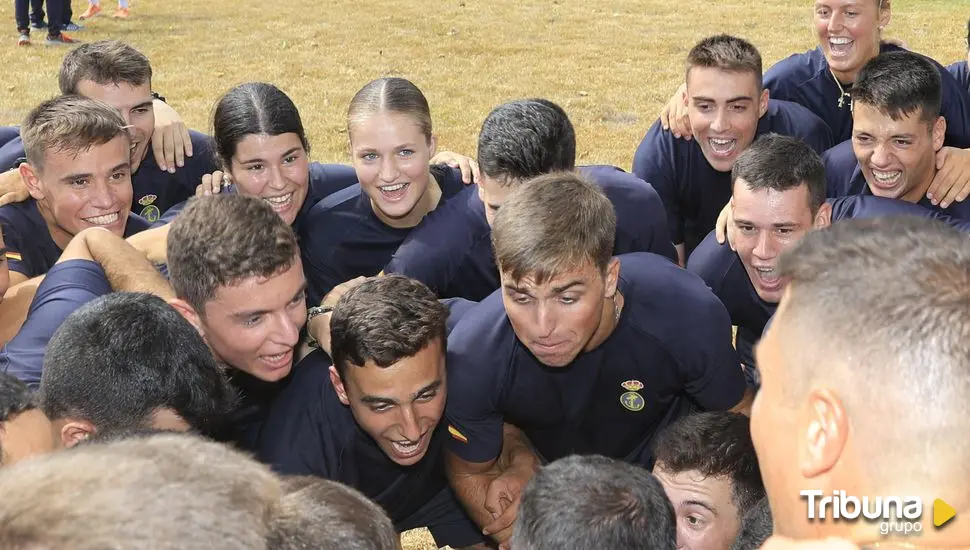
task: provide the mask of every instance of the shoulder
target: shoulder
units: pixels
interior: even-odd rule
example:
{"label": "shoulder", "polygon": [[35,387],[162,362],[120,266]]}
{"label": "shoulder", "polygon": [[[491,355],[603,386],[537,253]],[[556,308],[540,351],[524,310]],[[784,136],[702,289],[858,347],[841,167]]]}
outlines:
{"label": "shoulder", "polygon": [[125,229],[124,236],[128,237],[152,227],[152,223],[140,216],[133,213],[129,213]]}
{"label": "shoulder", "polygon": [[430,171],[440,187],[442,194],[442,199],[447,200],[461,192],[466,186],[462,179],[460,170],[443,164],[430,166]]}
{"label": "shoulder", "polygon": [[310,188],[313,193],[318,199],[322,199],[358,183],[358,179],[355,171],[353,167],[349,165],[337,164],[323,164],[314,162],[309,165],[310,183]]}
{"label": "shoulder", "polygon": [[777,88],[794,87],[801,87],[814,78],[828,66],[820,50],[817,48],[806,52],[793,54],[777,62],[765,72],[764,78],[765,86],[773,91]]}
{"label": "shoulder", "polygon": [[816,151],[820,153],[831,146],[832,138],[830,128],[820,117],[804,106],[794,102],[777,99],[769,99],[769,105],[767,114],[770,131],[802,138],[818,148],[819,139],[823,141],[824,149]]}
{"label": "shoulder", "polygon": [[713,309],[723,309],[723,305],[705,282],[698,275],[680,267],[661,256],[643,252],[622,255],[618,257],[620,261],[620,279],[624,283],[625,295],[629,295],[644,320],[640,325],[648,331],[655,331],[661,327],[676,325],[679,321],[694,322],[704,320]]}
{"label": "shoulder", "polygon": [[730,270],[739,260],[737,253],[733,251],[727,243],[721,244],[717,242],[715,233],[712,231],[695,249],[690,256],[687,263],[687,270],[697,275],[710,287],[717,292]]}
{"label": "shoulder", "polygon": [[[449,360],[452,356],[462,361],[479,362],[488,362],[495,357],[511,350],[515,341],[515,335],[505,311],[500,289],[494,292],[477,305],[465,311],[450,333],[448,341]],[[490,350],[484,355],[481,350]]]}

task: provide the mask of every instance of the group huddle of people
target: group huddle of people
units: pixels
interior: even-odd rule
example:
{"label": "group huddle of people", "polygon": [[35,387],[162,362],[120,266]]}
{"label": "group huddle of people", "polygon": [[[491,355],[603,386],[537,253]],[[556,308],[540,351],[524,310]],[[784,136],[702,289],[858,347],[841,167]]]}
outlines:
{"label": "group huddle of people", "polygon": [[[817,49],[782,60],[764,72],[757,47],[742,38],[721,34],[698,41],[686,56],[685,81],[635,150],[632,174],[613,166],[576,166],[576,133],[564,109],[544,98],[501,103],[482,122],[474,155],[437,150],[429,103],[415,83],[394,76],[370,81],[355,94],[346,112],[351,165],[314,163],[300,111],[282,89],[265,82],[240,83],[216,100],[210,136],[187,129],[153,88],[147,57],[119,40],[84,44],[65,54],[58,80],[61,94],[36,106],[19,126],[0,130],[0,291],[0,548],[142,548],[395,549],[402,531],[427,527],[438,546],[531,550],[811,548],[970,548],[970,524],[960,518],[933,526],[935,498],[959,512],[970,510],[970,219],[970,85],[965,61],[950,68],[881,38],[891,15],[890,0],[815,0]],[[855,517],[845,512],[845,499],[857,498]]]}

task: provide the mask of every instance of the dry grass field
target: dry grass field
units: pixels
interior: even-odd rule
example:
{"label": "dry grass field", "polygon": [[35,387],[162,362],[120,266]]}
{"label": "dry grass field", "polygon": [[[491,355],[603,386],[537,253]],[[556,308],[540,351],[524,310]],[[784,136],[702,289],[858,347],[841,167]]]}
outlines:
{"label": "dry grass field", "polygon": [[[154,88],[162,93],[194,129],[209,130],[211,107],[220,94],[237,83],[252,80],[272,81],[288,92],[300,108],[312,142],[315,161],[348,162],[344,120],[346,105],[356,90],[373,78],[390,75],[409,77],[426,93],[431,104],[440,147],[473,155],[478,124],[495,104],[514,98],[542,96],[563,104],[578,130],[580,163],[610,163],[629,170],[635,148],[663,102],[683,79],[683,59],[691,45],[703,36],[726,31],[752,40],[761,50],[767,66],[786,55],[812,48],[811,0],[420,0],[331,0],[324,2],[288,0],[132,0],[132,19],[123,22],[110,19],[114,0],[101,0],[105,11],[73,36],[84,41],[112,38],[127,40],[150,57],[155,71]],[[43,31],[34,31],[34,46],[18,49],[11,1],[0,3],[0,20],[7,22],[0,52],[0,124],[18,124],[31,106],[56,93],[56,75],[64,48],[43,46]],[[970,0],[893,0],[894,15],[886,36],[903,39],[910,47],[947,64],[965,56],[966,21],[970,13]],[[433,548],[426,537],[410,534],[405,541],[406,550]],[[74,0],[75,14],[84,12],[86,0]]]}

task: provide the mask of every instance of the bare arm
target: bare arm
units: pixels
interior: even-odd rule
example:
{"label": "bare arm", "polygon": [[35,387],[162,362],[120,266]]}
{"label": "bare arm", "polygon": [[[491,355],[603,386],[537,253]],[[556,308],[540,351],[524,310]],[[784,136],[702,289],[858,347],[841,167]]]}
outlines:
{"label": "bare arm", "polygon": [[492,536],[498,543],[506,543],[511,536],[522,491],[541,464],[523,432],[507,422],[503,428],[503,447],[501,455],[492,461],[484,463],[468,462],[451,453],[446,453],[446,469],[449,481],[459,499],[473,520],[483,528],[483,533]]}
{"label": "bare arm", "polygon": [[166,300],[175,299],[174,291],[168,283],[147,259],[143,253],[136,249],[123,239],[106,230],[99,228],[91,228],[78,233],[66,247],[58,263],[72,259],[85,259],[97,262],[102,268],[112,289],[116,291],[144,292],[154,294]]}
{"label": "bare arm", "polygon": [[29,308],[38,287],[43,279],[43,275],[25,281],[10,287],[4,295],[0,308],[0,344],[5,344],[15,336],[25,322]]}

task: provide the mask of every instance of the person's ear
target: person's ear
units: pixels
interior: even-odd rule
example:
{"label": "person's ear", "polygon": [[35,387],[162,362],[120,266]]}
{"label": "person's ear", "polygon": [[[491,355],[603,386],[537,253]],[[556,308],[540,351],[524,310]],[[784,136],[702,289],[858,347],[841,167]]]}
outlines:
{"label": "person's ear", "polygon": [[191,325],[193,325],[200,334],[205,337],[204,327],[199,314],[192,306],[182,299],[177,298],[168,301],[169,305],[182,315]]}
{"label": "person's ear", "polygon": [[815,229],[822,229],[831,225],[831,220],[832,208],[831,204],[826,201],[824,201],[816,214],[813,225]]}
{"label": "person's ear", "polygon": [[932,136],[933,150],[937,152],[941,150],[944,144],[946,134],[947,124],[945,119],[943,116],[939,116],[932,128]]}
{"label": "person's ear", "polygon": [[95,434],[96,430],[93,424],[89,421],[83,420],[70,419],[61,427],[60,434],[61,445],[65,448],[71,448],[88,439]]}
{"label": "person's ear", "polygon": [[614,256],[608,264],[606,272],[605,289],[604,289],[606,298],[611,299],[617,291],[618,281],[620,270],[620,260]]}
{"label": "person's ear", "polygon": [[758,106],[759,108],[759,119],[764,116],[767,112],[769,105],[770,96],[768,88],[764,88],[761,93]]}
{"label": "person's ear", "polygon": [[46,195],[44,186],[41,177],[40,170],[28,163],[21,163],[18,169],[22,180],[30,196],[36,200],[40,200],[44,199]]}
{"label": "person's ear", "polygon": [[340,376],[335,367],[330,365],[329,372],[331,383],[338,398],[342,404],[346,405],[350,404],[346,391],[346,389]]}
{"label": "person's ear", "polygon": [[827,389],[813,389],[808,395],[805,408],[801,414],[803,420],[798,424],[805,427],[801,435],[803,446],[800,456],[800,467],[802,475],[807,479],[815,478],[833,469],[839,461],[848,443],[849,429],[849,421],[843,404],[835,393]]}

